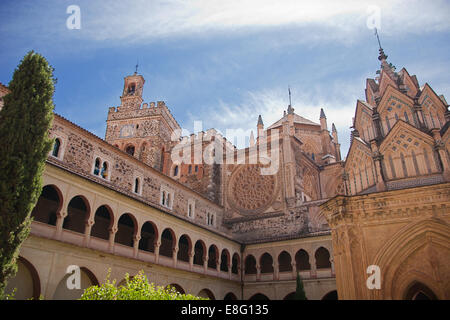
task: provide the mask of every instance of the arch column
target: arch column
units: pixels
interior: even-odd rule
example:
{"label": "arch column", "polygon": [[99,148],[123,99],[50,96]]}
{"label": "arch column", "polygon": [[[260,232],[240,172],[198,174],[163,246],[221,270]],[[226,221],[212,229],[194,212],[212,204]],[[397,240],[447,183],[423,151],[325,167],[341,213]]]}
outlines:
{"label": "arch column", "polygon": [[[297,273],[296,266],[296,262],[291,262],[292,270],[292,278],[295,279],[296,279]],[[295,261],[295,257],[294,255],[294,259]]]}
{"label": "arch column", "polygon": [[310,260],[309,260],[311,268],[310,273],[311,278],[317,278],[317,271],[315,255],[310,255]]}
{"label": "arch column", "polygon": [[194,254],[193,249],[191,249],[191,251],[189,253],[189,269],[191,272],[193,268],[194,256],[195,252]]}
{"label": "arch column", "polygon": [[177,264],[177,254],[179,250],[178,244],[175,244],[174,248],[173,249],[173,267],[176,268]]}
{"label": "arch column", "polygon": [[228,277],[231,281],[232,275],[232,258],[230,257],[228,264],[227,262],[228,272]]}
{"label": "arch column", "polygon": [[161,244],[161,242],[159,241],[155,241],[155,251],[154,249],[155,257],[155,263],[159,263],[159,251]]}
{"label": "arch column", "polygon": [[110,253],[114,253],[115,239],[115,235],[118,230],[118,228],[117,226],[113,226],[109,231],[109,246],[108,250]]}
{"label": "arch column", "polygon": [[139,242],[141,238],[141,236],[137,233],[133,238],[133,254],[134,258],[136,258],[138,257],[139,249]]}
{"label": "arch column", "polygon": [[256,276],[256,280],[259,281],[261,280],[261,268],[259,262],[257,262],[256,265],[256,269],[257,273]]}
{"label": "arch column", "polygon": [[274,259],[273,260],[273,279],[275,280],[279,280],[279,267],[278,258]]}
{"label": "arch column", "polygon": [[331,274],[334,278],[335,274],[335,269],[333,256],[330,253],[330,258],[331,270]]}
{"label": "arch column", "polygon": [[92,220],[88,220],[87,222],[86,220],[85,228],[83,244],[83,247],[89,247],[90,239],[91,230],[93,225],[94,225],[94,221]]}
{"label": "arch column", "polygon": [[58,213],[57,214],[56,228],[55,235],[56,240],[61,240],[63,225],[64,220],[67,215],[67,211],[62,211]]}
{"label": "arch column", "polygon": [[207,270],[209,257],[206,253],[206,255],[204,255],[203,260],[203,267],[205,275],[207,272]]}

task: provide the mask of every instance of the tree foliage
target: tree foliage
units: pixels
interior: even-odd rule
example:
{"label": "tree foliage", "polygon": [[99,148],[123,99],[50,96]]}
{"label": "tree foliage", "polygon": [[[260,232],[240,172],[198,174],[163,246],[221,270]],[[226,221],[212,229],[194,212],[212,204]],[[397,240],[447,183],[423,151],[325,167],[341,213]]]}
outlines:
{"label": "tree foliage", "polygon": [[127,272],[125,277],[126,283],[118,287],[116,285],[116,280],[110,281],[109,278],[109,273],[105,282],[99,286],[92,286],[84,290],[84,292],[80,300],[208,300],[207,298],[203,298],[191,295],[192,294],[182,294],[178,292],[172,287],[155,286],[153,283],[149,283],[147,277],[142,270],[137,275],[131,278]]}
{"label": "tree foliage", "polygon": [[10,91],[4,98],[4,105],[0,113],[0,299],[5,298],[5,290],[8,279],[17,273],[17,260],[21,244],[29,235],[31,220],[30,215],[42,191],[42,175],[47,157],[53,143],[53,141],[47,136],[53,120],[53,94],[56,81],[53,77],[53,69],[41,55],[31,51],[23,59],[14,72],[13,77],[8,86]]}
{"label": "tree foliage", "polygon": [[304,289],[303,282],[298,272],[297,273],[296,286],[296,290],[294,298],[294,300],[307,300],[306,295]]}

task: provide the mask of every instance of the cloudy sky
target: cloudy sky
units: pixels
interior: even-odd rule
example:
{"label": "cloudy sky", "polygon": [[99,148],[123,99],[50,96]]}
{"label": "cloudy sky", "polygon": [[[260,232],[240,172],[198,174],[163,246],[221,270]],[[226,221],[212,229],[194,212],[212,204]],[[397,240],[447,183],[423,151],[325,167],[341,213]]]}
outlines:
{"label": "cloudy sky", "polygon": [[[349,145],[349,130],[357,99],[364,99],[365,78],[374,78],[379,67],[377,41],[370,26],[378,25],[382,46],[397,70],[406,67],[410,74],[417,74],[420,85],[428,83],[439,93],[450,99],[450,18],[450,3],[446,1],[380,1],[220,0],[135,0],[131,1],[57,0],[50,1],[1,0],[0,5],[0,82],[8,84],[15,68],[28,50],[35,50],[45,56],[54,68],[58,81],[55,94],[56,112],[103,138],[108,107],[119,105],[124,77],[133,73],[139,60],[139,73],[145,77],[144,102],[164,100],[182,127],[192,132],[194,121],[201,120],[205,130],[213,127],[225,133],[227,129],[254,130],[260,113],[266,126],[279,119],[288,105],[288,85],[292,93],[292,102],[295,112],[318,123],[320,108],[324,108],[329,124],[336,123],[342,145],[342,154],[346,155]],[[67,19],[72,15],[66,11],[71,4],[80,7],[80,29],[67,29]]]}

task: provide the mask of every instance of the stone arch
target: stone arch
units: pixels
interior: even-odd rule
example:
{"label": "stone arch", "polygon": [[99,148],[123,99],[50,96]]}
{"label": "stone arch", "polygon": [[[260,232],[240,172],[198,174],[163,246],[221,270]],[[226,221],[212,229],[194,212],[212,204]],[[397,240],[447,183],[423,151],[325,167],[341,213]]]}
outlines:
{"label": "stone arch", "polygon": [[203,266],[204,261],[206,254],[206,247],[205,243],[201,240],[197,240],[195,244],[194,251],[194,260],[193,262],[194,264]]}
{"label": "stone arch", "polygon": [[80,274],[81,277],[80,282],[80,289],[69,289],[67,286],[67,279],[73,274],[66,274],[61,280],[57,286],[55,291],[53,295],[53,300],[75,300],[80,298],[86,288],[95,285],[100,284],[95,276],[89,269],[85,267],[80,267]]}
{"label": "stone arch", "polygon": [[316,250],[315,254],[316,266],[317,269],[327,269],[331,268],[330,255],[329,251],[325,248],[324,247],[320,247]]}
{"label": "stone arch", "polygon": [[177,242],[175,232],[170,228],[166,228],[161,234],[161,245],[159,250],[159,254],[167,257],[172,258],[173,256],[174,249]]}
{"label": "stone arch", "polygon": [[273,264],[273,260],[272,256],[268,253],[267,252],[263,254],[262,255],[260,258],[260,263],[261,273],[273,273],[274,271]]}
{"label": "stone arch", "polygon": [[117,231],[115,235],[115,242],[123,245],[133,247],[134,243],[134,239],[137,231],[137,223],[136,219],[132,214],[128,213],[123,213],[118,220],[117,227]]}
{"label": "stone arch", "polygon": [[292,292],[286,295],[283,299],[284,300],[295,300],[295,296],[296,292],[294,292],[296,291]]}
{"label": "stone arch", "polygon": [[221,253],[220,262],[221,260],[220,269],[221,271],[228,272],[228,267],[230,264],[230,254],[228,250],[227,249],[223,249]]}
{"label": "stone arch", "polygon": [[255,294],[248,299],[250,300],[270,300],[267,296],[261,293],[257,293]]}
{"label": "stone arch", "polygon": [[298,250],[295,256],[296,263],[296,267],[297,271],[310,270],[311,270],[311,266],[309,260],[309,255],[306,250],[302,249],[301,249],[299,250]]}
{"label": "stone arch", "polygon": [[59,214],[61,210],[63,204],[63,200],[62,193],[56,185],[47,185],[43,187],[43,188],[40,196],[36,205],[33,209],[31,215],[34,219],[36,221],[56,226],[56,221]]}
{"label": "stone arch", "polygon": [[157,241],[158,237],[158,230],[156,224],[151,221],[147,221],[142,225],[139,243],[139,250],[141,250],[151,252],[155,252],[155,245]]}
{"label": "stone arch", "polygon": [[179,237],[178,246],[177,260],[187,262],[189,262],[190,252],[191,254],[192,248],[192,242],[189,236],[185,234]]}
{"label": "stone arch", "polygon": [[223,300],[238,300],[236,296],[233,292],[230,292],[225,295]]}
{"label": "stone arch", "polygon": [[284,250],[279,254],[278,259],[279,272],[285,272],[292,271],[292,260],[291,255],[286,251]]}
{"label": "stone arch", "polygon": [[86,222],[88,221],[90,213],[90,208],[88,200],[84,196],[78,195],[71,199],[68,205],[67,210],[67,215],[64,219],[63,225],[63,229],[65,229],[80,233],[85,233]]}
{"label": "stone arch", "polygon": [[167,286],[170,290],[170,288],[174,288],[176,292],[180,293],[181,294],[186,294],[185,290],[178,284],[174,283],[171,284]]}
{"label": "stone arch", "polygon": [[15,276],[9,279],[5,291],[7,294],[12,293],[13,289],[16,288],[16,291],[14,295],[14,299],[19,300],[26,300],[31,298],[37,300],[41,293],[41,285],[39,276],[37,271],[33,265],[26,259],[19,255],[17,262],[18,270]]}
{"label": "stone arch", "polygon": [[134,145],[132,144],[127,144],[125,147],[124,151],[128,154],[132,156],[136,155],[135,154],[135,149],[136,149]]}
{"label": "stone arch", "polygon": [[114,215],[112,209],[107,205],[102,205],[97,208],[94,217],[94,223],[91,229],[91,236],[102,239],[107,240],[109,239],[109,234],[114,224]]}
{"label": "stone arch", "polygon": [[213,244],[209,246],[208,253],[208,268],[216,269],[217,268],[217,264],[219,257],[219,253],[218,249],[216,245]]}
{"label": "stone arch", "polygon": [[197,296],[205,298],[209,298],[211,300],[215,300],[215,297],[211,290],[204,288],[206,289],[203,289],[199,292]]}
{"label": "stone arch", "polygon": [[[402,228],[389,239],[378,252],[373,260],[373,264],[378,265],[382,273],[384,288],[383,293],[372,293],[378,297],[383,294],[382,299],[403,299],[408,291],[412,283],[418,282],[427,287],[435,294],[438,299],[450,299],[450,280],[448,269],[448,258],[450,255],[450,245],[448,236],[450,233],[450,226],[445,222],[436,218],[432,218],[408,224]],[[425,255],[430,263],[428,266],[419,263],[423,260]],[[441,270],[440,275],[436,275],[437,270]]]}
{"label": "stone arch", "polygon": [[255,274],[257,273],[256,266],[256,260],[254,256],[252,255],[248,255],[245,259],[245,274]]}

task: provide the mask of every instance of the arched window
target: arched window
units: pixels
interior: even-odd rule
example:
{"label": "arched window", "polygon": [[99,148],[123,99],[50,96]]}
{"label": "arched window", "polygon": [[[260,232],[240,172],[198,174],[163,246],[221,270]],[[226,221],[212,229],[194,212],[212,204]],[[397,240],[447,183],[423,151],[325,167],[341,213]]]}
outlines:
{"label": "arched window", "polygon": [[124,213],[120,218],[118,222],[118,229],[115,236],[115,242],[123,245],[133,247],[134,241],[134,236],[136,232],[136,225],[133,218],[130,214]]}
{"label": "arched window", "polygon": [[405,111],[404,113],[405,121],[409,123],[409,118],[407,112]]}
{"label": "arched window", "polygon": [[292,271],[291,257],[289,253],[285,251],[284,251],[282,252],[281,252],[278,258],[279,267],[279,271],[281,272],[285,272]]}
{"label": "arched window", "polygon": [[331,268],[330,255],[328,251],[328,250],[323,247],[321,247],[316,251],[315,255],[316,263],[316,268],[319,269],[324,269]]}
{"label": "arched window", "polygon": [[175,236],[172,230],[168,229],[165,229],[162,234],[161,237],[161,243],[159,255],[165,256],[171,258],[173,257],[173,250],[175,246],[175,240],[176,242]]}
{"label": "arched window", "polygon": [[229,258],[229,254],[227,250],[225,249],[223,249],[221,255],[221,259],[220,270],[226,272],[228,272]]}
{"label": "arched window", "polygon": [[155,248],[155,243],[157,240],[158,235],[156,226],[152,223],[152,222],[146,221],[142,227],[141,232],[141,238],[139,242],[139,250],[142,250],[150,252],[154,252]]}
{"label": "arched window", "polygon": [[188,168],[188,173],[191,174],[192,172],[192,165],[189,165]]}
{"label": "arched window", "polygon": [[60,209],[61,203],[61,199],[58,192],[54,186],[48,185],[43,188],[38,201],[31,214],[35,221],[37,221],[51,225],[55,226],[57,218],[57,213]]}
{"label": "arched window", "polygon": [[204,243],[200,240],[198,240],[195,245],[194,250],[194,259],[193,263],[197,265],[203,265],[204,258],[205,254],[205,247]]}
{"label": "arched window", "polygon": [[211,245],[208,251],[208,268],[216,269],[217,268],[218,250],[216,246],[215,245]]}
{"label": "arched window", "polygon": [[169,207],[171,206],[171,197],[169,192],[167,195],[166,204],[166,206]]}
{"label": "arched window", "polygon": [[296,265],[297,271],[308,270],[312,269],[311,268],[309,261],[309,256],[307,252],[305,250],[301,249],[295,254]]}
{"label": "arched window", "polygon": [[128,94],[132,95],[134,94],[136,89],[136,85],[133,83],[129,85],[128,88]]}
{"label": "arched window", "polygon": [[68,209],[68,214],[65,218],[63,224],[63,228],[80,233],[84,233],[87,219],[89,212],[88,206],[85,200],[80,196],[76,196],[69,202]]}
{"label": "arched window", "polygon": [[101,176],[103,179],[107,179],[108,177],[108,166],[107,162],[103,162],[103,164],[101,172]]}
{"label": "arched window", "polygon": [[59,138],[57,138],[54,143],[52,154],[55,157],[59,157],[59,153],[61,144],[61,142]]}
{"label": "arched window", "polygon": [[261,257],[260,259],[261,273],[273,273],[274,269],[273,268],[273,261],[272,256],[268,253],[264,253]]}
{"label": "arched window", "polygon": [[96,158],[94,167],[94,171],[93,174],[95,175],[99,175],[100,171],[100,166],[101,166],[100,162],[101,162],[100,158]]}
{"label": "arched window", "polygon": [[179,168],[177,164],[174,168],[173,174],[174,176],[178,176],[178,172]]}
{"label": "arched window", "polygon": [[178,247],[177,260],[187,262],[189,262],[189,256],[191,249],[191,243],[190,238],[186,235],[182,235],[180,238],[178,243]]}
{"label": "arched window", "polygon": [[113,215],[109,209],[104,205],[102,205],[96,210],[95,215],[95,222],[91,230],[91,236],[102,239],[107,240],[109,239],[109,233],[113,223]]}
{"label": "arched window", "polygon": [[139,194],[140,194],[140,179],[138,178],[135,179],[134,193]]}
{"label": "arched window", "polygon": [[125,151],[127,151],[125,152],[132,156],[134,156],[135,151],[135,147],[133,145],[129,145],[130,146],[127,146]]}

